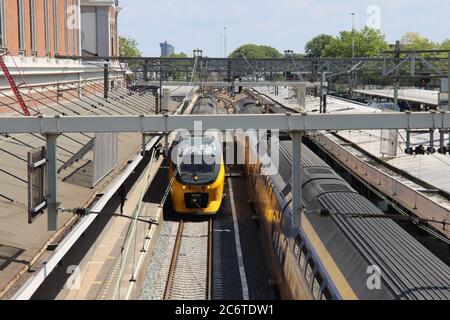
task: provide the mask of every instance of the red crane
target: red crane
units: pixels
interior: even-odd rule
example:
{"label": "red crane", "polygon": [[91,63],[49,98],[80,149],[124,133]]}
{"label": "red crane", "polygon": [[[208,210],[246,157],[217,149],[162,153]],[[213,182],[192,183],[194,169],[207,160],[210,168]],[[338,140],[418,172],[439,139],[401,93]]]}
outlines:
{"label": "red crane", "polygon": [[[5,76],[8,81],[13,92],[25,116],[31,116],[30,112],[24,101],[20,92],[18,89],[18,87],[15,82],[14,79],[10,73],[8,68],[5,63],[3,58],[4,56],[9,54],[9,52],[7,52],[1,55],[0,56],[0,66]],[[22,83],[26,84],[25,81]]]}

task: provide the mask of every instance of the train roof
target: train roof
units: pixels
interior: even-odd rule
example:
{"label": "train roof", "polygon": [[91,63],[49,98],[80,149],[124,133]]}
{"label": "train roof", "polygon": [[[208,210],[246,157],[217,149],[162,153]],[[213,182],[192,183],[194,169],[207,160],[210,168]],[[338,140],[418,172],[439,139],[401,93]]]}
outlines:
{"label": "train roof", "polygon": [[254,99],[250,98],[245,98],[241,100],[240,100],[238,105],[237,106],[237,113],[240,114],[261,114],[261,109],[256,105],[256,101]]}
{"label": "train roof", "polygon": [[194,114],[219,114],[223,113],[221,109],[219,107],[215,99],[211,97],[207,96],[209,97],[204,97],[199,99],[194,106],[191,113]]}
{"label": "train roof", "polygon": [[[358,193],[340,177],[336,173],[336,179],[340,179],[349,188],[349,192],[331,192],[320,195],[318,200],[323,207],[334,213],[343,213],[344,215],[336,215],[326,219],[313,214],[306,214],[309,221],[346,276],[360,293],[362,297],[374,297],[373,292],[369,293],[366,285],[367,275],[367,266],[377,266],[387,274],[382,274],[382,280],[390,287],[390,291],[382,290],[375,294],[380,299],[390,298],[392,293],[397,299],[450,299],[450,268],[395,222],[388,219],[366,219],[346,217],[345,214],[361,213],[366,214],[383,214],[383,212],[367,199]],[[279,168],[279,176],[271,178],[274,184],[284,183],[278,189],[284,191],[291,180],[293,152],[292,141],[279,141],[278,146],[280,151]],[[305,173],[305,169],[310,168],[327,169],[332,170],[328,164],[307,147],[303,146],[301,163]],[[250,105],[250,101],[245,98],[241,105]],[[285,195],[286,199],[292,198],[290,193]]]}
{"label": "train roof", "polygon": [[[344,214],[334,216],[328,219],[311,215],[308,215],[316,231],[325,242],[328,248],[335,252],[337,257],[344,263],[345,258],[341,252],[343,244],[325,241],[330,238],[330,222],[335,224],[334,232],[341,232],[363,256],[368,265],[375,265],[385,271],[389,270],[388,274],[382,274],[383,279],[399,299],[450,299],[450,267],[439,259],[395,222],[388,219],[366,219],[345,217],[345,214],[383,214],[381,210],[364,197],[352,189],[348,192],[331,192],[321,195],[318,200],[322,206],[331,212]],[[291,141],[280,141],[280,174],[285,182],[291,181],[291,167],[293,151]],[[302,168],[310,167],[331,168],[308,148],[304,145],[302,157]],[[352,267],[347,263],[348,268]]]}

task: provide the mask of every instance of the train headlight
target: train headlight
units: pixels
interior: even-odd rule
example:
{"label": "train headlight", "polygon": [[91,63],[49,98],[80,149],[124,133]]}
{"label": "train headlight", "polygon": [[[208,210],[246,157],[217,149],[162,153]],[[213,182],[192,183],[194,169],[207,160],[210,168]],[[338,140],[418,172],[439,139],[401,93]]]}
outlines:
{"label": "train headlight", "polygon": [[182,188],[184,190],[188,189],[187,188],[187,187],[183,185]]}

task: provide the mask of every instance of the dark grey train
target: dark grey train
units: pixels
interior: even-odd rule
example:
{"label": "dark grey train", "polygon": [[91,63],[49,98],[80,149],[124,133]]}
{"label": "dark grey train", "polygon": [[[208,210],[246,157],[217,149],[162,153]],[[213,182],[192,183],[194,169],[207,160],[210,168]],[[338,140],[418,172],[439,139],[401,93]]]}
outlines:
{"label": "dark grey train", "polygon": [[[292,141],[282,141],[275,144],[280,151],[279,173],[269,176],[258,160],[258,153],[251,146],[247,146],[246,167],[248,174],[248,183],[254,196],[255,207],[262,219],[264,237],[271,253],[271,259],[281,294],[286,299],[343,299],[348,300],[365,299],[414,299],[425,300],[450,299],[450,268],[410,235],[395,222],[388,219],[363,219],[347,216],[357,214],[384,214],[377,207],[357,192],[330,167],[308,148],[304,146],[302,159],[303,177],[303,204],[305,212],[302,217],[302,227],[291,231],[292,209],[291,185]],[[243,105],[237,108],[243,113],[256,111],[255,106]],[[336,214],[326,217],[313,213],[318,211]],[[246,144],[246,138],[238,137],[238,143]]]}
{"label": "dark grey train", "polygon": [[194,114],[220,114],[224,113],[223,109],[222,109],[218,106],[217,102],[213,97],[207,96],[205,97],[199,98],[193,108],[191,113]]}

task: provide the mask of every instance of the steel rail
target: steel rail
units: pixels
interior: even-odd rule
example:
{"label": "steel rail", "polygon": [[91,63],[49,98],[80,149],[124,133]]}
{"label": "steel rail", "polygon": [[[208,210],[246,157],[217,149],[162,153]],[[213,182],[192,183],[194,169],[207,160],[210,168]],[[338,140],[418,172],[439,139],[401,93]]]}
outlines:
{"label": "steel rail", "polygon": [[207,259],[208,263],[207,268],[207,286],[206,299],[208,300],[212,300],[212,296],[213,274],[213,220],[214,219],[210,218],[208,224],[208,255]]}
{"label": "steel rail", "polygon": [[164,300],[169,300],[171,297],[175,276],[178,258],[180,253],[181,241],[182,241],[184,226],[184,222],[182,219],[179,223],[174,248],[172,254],[171,262],[168,277],[164,294]]}

